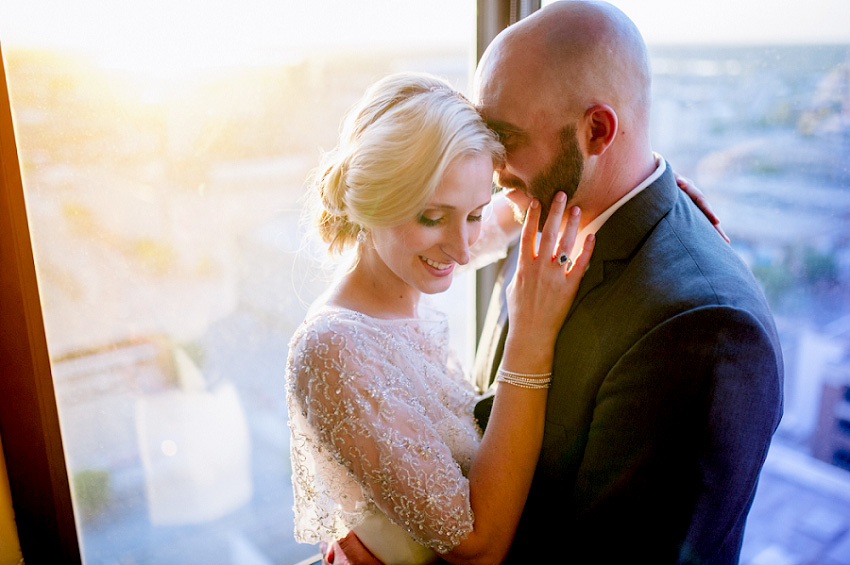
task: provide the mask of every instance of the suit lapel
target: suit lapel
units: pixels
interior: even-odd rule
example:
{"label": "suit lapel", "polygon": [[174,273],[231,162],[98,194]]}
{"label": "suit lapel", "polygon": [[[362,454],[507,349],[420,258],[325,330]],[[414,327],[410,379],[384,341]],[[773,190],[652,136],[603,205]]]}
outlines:
{"label": "suit lapel", "polygon": [[570,312],[575,309],[586,295],[605,280],[605,263],[628,260],[659,221],[672,209],[679,192],[668,164],[664,172],[656,181],[636,195],[613,214],[597,233],[597,239],[592,258],[582,281]]}
{"label": "suit lapel", "polygon": [[[628,260],[654,227],[672,208],[679,194],[669,163],[664,173],[653,183],[634,197],[613,214],[598,232],[593,257],[583,278],[576,298],[571,308],[571,313],[581,303],[582,299],[605,280],[606,263]],[[476,356],[473,373],[476,385],[484,392],[491,383],[500,362],[507,330],[507,306],[505,298],[505,288],[511,280],[516,267],[518,257],[517,246],[513,247],[507,258],[494,288]]]}

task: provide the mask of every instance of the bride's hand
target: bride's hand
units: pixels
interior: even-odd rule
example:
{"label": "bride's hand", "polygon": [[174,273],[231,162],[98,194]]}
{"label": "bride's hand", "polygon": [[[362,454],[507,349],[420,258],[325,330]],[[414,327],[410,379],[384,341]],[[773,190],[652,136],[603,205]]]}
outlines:
{"label": "bride's hand", "polygon": [[539,202],[533,200],[529,208],[523,226],[520,244],[520,254],[516,273],[507,291],[510,324],[508,330],[554,346],[554,342],[576,295],[581,278],[589,262],[595,240],[594,236],[589,236],[585,242],[581,253],[573,265],[569,259],[562,263],[559,258],[568,258],[575,243],[580,217],[580,210],[575,207],[570,210],[565,229],[560,233],[566,202],[566,195],[559,191],[553,201],[537,245],[537,229],[541,209]]}
{"label": "bride's hand", "polygon": [[713,211],[707,199],[702,191],[688,178],[680,175],[674,171],[674,177],[678,186],[694,203],[703,213],[712,224],[716,230],[727,243],[730,243],[730,239],[725,233],[720,224],[720,219]]}

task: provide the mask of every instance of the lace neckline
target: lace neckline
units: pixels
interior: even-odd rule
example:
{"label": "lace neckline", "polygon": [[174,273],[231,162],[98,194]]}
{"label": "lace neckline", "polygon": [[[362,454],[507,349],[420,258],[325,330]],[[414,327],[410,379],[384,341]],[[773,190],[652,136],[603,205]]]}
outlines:
{"label": "lace neckline", "polygon": [[419,317],[385,318],[381,318],[375,317],[357,310],[338,305],[323,302],[311,311],[308,316],[308,319],[324,314],[340,313],[354,317],[362,320],[366,320],[370,323],[394,325],[392,324],[410,324],[441,323],[447,321],[446,315],[442,311],[437,310],[426,304],[420,303],[418,307]]}

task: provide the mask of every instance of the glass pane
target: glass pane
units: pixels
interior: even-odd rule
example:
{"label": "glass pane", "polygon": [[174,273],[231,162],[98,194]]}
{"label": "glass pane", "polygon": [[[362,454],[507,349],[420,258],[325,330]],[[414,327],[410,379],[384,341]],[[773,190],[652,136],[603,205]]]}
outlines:
{"label": "glass pane", "polygon": [[841,0],[814,0],[781,2],[722,0],[679,2],[660,0],[614,0],[615,4],[634,20],[649,45],[654,77],[651,139],[655,147],[678,172],[693,179],[707,195],[734,247],[762,283],[777,321],[785,360],[785,414],[770,449],[747,525],[741,563],[845,563],[850,552],[850,244],[850,32],[850,4]]}
{"label": "glass pane", "polygon": [[[467,91],[473,58],[475,3],[444,0],[423,3],[365,0],[211,2],[148,0],[144,2],[3,0],[0,22],[49,346],[84,557],[87,563],[292,563],[316,553],[316,548],[296,545],[292,537],[292,501],[283,379],[288,339],[331,273],[314,246],[305,243],[301,214],[305,182],[321,151],[333,147],[343,114],[375,79],[397,70],[416,70],[437,73]],[[473,346],[468,280],[441,299],[453,318],[456,346],[468,360]]]}

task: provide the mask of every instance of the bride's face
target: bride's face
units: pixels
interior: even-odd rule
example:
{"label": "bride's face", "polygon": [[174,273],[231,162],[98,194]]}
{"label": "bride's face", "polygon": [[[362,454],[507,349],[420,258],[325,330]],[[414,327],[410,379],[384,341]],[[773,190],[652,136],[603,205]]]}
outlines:
{"label": "bride's face", "polygon": [[396,226],[370,229],[372,244],[388,276],[387,283],[429,294],[443,292],[449,288],[455,268],[469,262],[469,248],[477,239],[480,233],[483,210],[491,200],[493,165],[490,155],[474,155],[459,158],[452,162],[427,205],[417,217]]}

